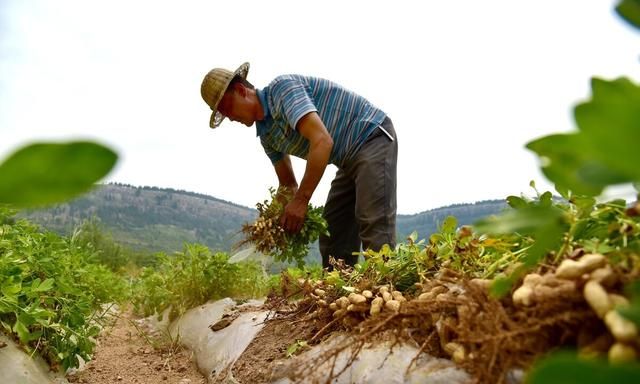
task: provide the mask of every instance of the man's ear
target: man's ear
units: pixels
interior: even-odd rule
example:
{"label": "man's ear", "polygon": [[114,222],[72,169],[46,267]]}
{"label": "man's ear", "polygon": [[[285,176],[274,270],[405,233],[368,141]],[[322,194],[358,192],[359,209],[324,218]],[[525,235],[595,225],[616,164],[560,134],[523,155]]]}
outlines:
{"label": "man's ear", "polygon": [[246,88],[242,83],[238,82],[233,85],[234,89],[240,96],[245,97],[247,93],[247,89]]}

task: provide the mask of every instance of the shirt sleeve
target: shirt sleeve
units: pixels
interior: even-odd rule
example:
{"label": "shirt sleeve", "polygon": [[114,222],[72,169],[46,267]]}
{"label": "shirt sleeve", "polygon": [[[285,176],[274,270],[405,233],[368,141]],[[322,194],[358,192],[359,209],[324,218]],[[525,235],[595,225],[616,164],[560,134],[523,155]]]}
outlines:
{"label": "shirt sleeve", "polygon": [[300,80],[293,78],[278,78],[272,84],[272,91],[273,101],[276,113],[284,115],[291,128],[296,129],[298,122],[302,117],[311,112],[317,112],[317,109],[307,91],[305,84]]}

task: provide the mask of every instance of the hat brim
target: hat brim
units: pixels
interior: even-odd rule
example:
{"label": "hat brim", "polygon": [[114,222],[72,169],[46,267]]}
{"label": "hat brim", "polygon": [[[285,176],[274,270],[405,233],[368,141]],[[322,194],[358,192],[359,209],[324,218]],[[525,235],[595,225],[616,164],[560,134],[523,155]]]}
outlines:
{"label": "hat brim", "polygon": [[238,67],[230,78],[224,86],[225,91],[220,94],[218,98],[215,102],[215,108],[212,108],[213,111],[210,118],[210,126],[212,129],[218,127],[226,117],[217,110],[218,105],[232,80],[237,76],[241,76],[245,80],[247,77],[250,65],[247,61]]}

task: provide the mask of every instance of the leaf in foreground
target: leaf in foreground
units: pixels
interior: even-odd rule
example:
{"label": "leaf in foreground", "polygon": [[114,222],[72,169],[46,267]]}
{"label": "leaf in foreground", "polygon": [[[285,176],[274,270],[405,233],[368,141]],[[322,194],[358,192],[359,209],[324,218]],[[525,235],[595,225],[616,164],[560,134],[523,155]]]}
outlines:
{"label": "leaf in foreground", "polygon": [[640,364],[610,365],[604,361],[594,360],[586,361],[578,359],[574,354],[564,352],[557,353],[543,359],[535,365],[526,380],[526,384],[595,384],[624,383],[636,383],[640,382]]}
{"label": "leaf in foreground", "polygon": [[71,142],[69,143],[34,143],[19,149],[7,158],[0,166],[0,203],[10,204],[19,207],[25,207],[50,204],[67,200],[89,190],[94,184],[108,174],[115,164],[118,157],[116,153],[107,147],[91,142]]}
{"label": "leaf in foreground", "polygon": [[532,141],[525,146],[536,153],[541,158],[543,173],[561,189],[570,189],[576,193],[595,196],[601,193],[606,186],[624,183],[640,182],[640,169],[636,166],[640,161],[640,153],[637,149],[637,144],[640,140],[640,87],[625,77],[610,81],[593,78],[591,84],[593,95],[591,99],[576,106],[574,111],[575,119],[579,131],[573,133],[549,135]]}

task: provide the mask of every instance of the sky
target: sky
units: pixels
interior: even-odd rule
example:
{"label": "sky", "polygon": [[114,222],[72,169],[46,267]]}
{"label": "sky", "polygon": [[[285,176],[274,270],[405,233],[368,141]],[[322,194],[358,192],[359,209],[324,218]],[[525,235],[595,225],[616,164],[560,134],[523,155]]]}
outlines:
{"label": "sky", "polygon": [[[639,82],[640,35],[613,13],[615,1],[601,0],[502,0],[414,1],[342,0],[306,1],[302,0],[184,1],[0,0],[0,160],[22,145],[35,141],[95,140],[114,149],[120,156],[117,166],[103,181],[179,189],[201,193],[249,207],[268,197],[268,187],[277,185],[277,177],[255,134],[255,128],[227,121],[214,131],[208,127],[210,110],[200,97],[201,78],[214,66],[233,70],[245,61],[250,62],[249,80],[260,89],[280,74],[295,73],[328,78],[362,95],[390,115],[398,136],[398,214],[411,214],[451,204],[505,198],[509,195],[534,195],[529,183],[532,179],[541,191],[553,189],[540,170],[538,158],[524,147],[527,142],[547,134],[575,131],[572,108],[589,97],[591,76],[609,79],[625,76]],[[323,205],[336,169],[329,165],[310,202]],[[295,175],[301,180],[306,162],[294,158]]]}

